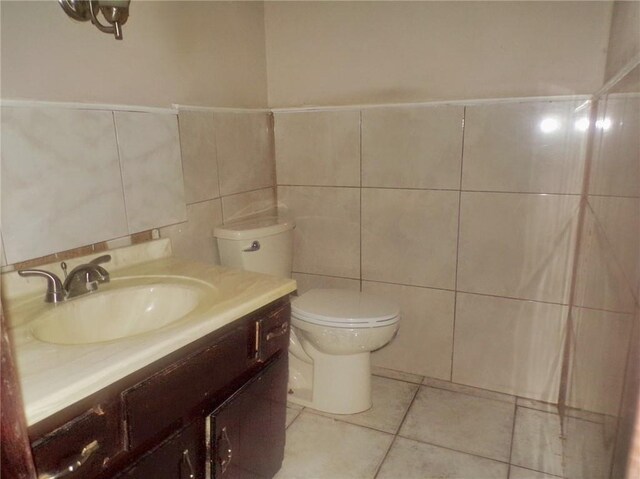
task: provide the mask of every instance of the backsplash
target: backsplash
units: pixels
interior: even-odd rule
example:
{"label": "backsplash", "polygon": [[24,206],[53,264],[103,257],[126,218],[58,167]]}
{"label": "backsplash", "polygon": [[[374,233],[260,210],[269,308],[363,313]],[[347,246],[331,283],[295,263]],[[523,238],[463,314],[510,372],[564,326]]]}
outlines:
{"label": "backsplash", "polygon": [[392,344],[372,354],[374,365],[552,402],[557,401],[572,259],[583,172],[588,108],[582,108],[585,98],[529,100],[330,109],[274,111],[278,203],[288,207],[295,217],[294,274],[301,292],[313,287],[347,287],[390,297],[400,303],[404,322]]}
{"label": "backsplash", "polygon": [[159,236],[172,238],[176,256],[217,263],[212,228],[223,221],[275,207],[275,180],[270,113],[264,110],[248,110],[218,111],[211,109],[177,111],[154,109],[146,111],[101,110],[27,103],[23,105],[2,106],[2,266],[44,257],[79,248],[94,250],[109,248],[104,242],[120,238],[118,246],[137,233],[160,228]]}

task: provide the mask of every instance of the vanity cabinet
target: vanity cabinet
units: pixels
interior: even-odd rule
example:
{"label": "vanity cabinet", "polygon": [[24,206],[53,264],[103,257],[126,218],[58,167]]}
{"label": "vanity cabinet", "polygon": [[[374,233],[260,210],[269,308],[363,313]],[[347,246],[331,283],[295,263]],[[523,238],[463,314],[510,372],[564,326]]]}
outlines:
{"label": "vanity cabinet", "polygon": [[280,467],[284,450],[288,365],[287,349],[291,305],[286,298],[274,302],[194,342],[40,422],[29,428],[35,463],[40,477],[74,479],[105,478],[148,479],[271,478]]}

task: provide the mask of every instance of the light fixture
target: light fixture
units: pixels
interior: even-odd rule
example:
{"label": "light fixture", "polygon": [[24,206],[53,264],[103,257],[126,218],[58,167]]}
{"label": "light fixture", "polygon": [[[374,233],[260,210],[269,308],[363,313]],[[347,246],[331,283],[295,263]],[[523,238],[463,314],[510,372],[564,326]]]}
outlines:
{"label": "light fixture", "polygon": [[[73,19],[79,21],[86,21],[90,20],[102,32],[113,34],[117,40],[122,40],[122,25],[126,23],[129,15],[129,6],[130,0],[58,0],[65,13]],[[97,17],[101,13],[108,25],[103,24]]]}

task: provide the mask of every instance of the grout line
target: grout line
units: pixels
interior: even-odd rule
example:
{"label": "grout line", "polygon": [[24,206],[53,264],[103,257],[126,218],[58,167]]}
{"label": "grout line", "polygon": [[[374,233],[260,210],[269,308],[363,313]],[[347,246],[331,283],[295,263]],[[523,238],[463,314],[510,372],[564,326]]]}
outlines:
{"label": "grout line", "polygon": [[[509,452],[509,465],[512,462],[513,446],[515,431],[518,407],[519,407],[517,403],[517,397],[516,400],[514,404],[513,416],[512,427],[510,443]],[[510,471],[511,467],[509,467],[509,477],[510,475]]]}
{"label": "grout line", "polygon": [[363,209],[363,164],[362,160],[363,156],[362,127],[362,110],[359,110],[359,148],[360,176],[359,183],[360,181],[359,196],[360,200],[359,211],[359,280],[360,292],[363,292],[363,264],[362,245],[363,229],[362,225]]}
{"label": "grout line", "polygon": [[461,126],[462,132],[460,158],[460,175],[458,197],[457,226],[456,243],[455,271],[454,280],[454,300],[453,311],[452,332],[451,347],[450,370],[449,378],[453,383],[453,374],[455,347],[456,325],[457,310],[458,282],[459,257],[460,243],[461,217],[462,187],[463,180],[464,152],[465,134],[466,105],[462,112],[462,122]]}
{"label": "grout line", "polygon": [[[426,384],[419,385],[424,388],[430,388],[450,392],[450,393],[461,394],[472,397],[482,399],[499,402],[507,404],[512,404],[512,402],[502,399],[485,397],[477,393],[469,391],[458,391],[445,388],[447,387],[442,386]],[[500,394],[513,397],[517,399],[515,396],[509,395],[505,393],[478,388],[475,389],[480,389],[483,391]],[[451,384],[472,388],[474,387],[466,385],[452,382]],[[517,400],[513,402],[513,404],[517,404]]]}
{"label": "grout line", "polygon": [[116,150],[118,159],[118,163],[120,175],[120,185],[122,188],[122,192],[123,206],[124,210],[127,229],[127,235],[131,235],[128,209],[124,184],[123,163],[121,156],[120,147],[120,143],[117,125],[115,116],[115,112],[111,112],[114,130],[114,134],[116,142]]}
{"label": "grout line", "polygon": [[543,474],[553,478],[564,479],[563,476],[557,476],[557,475],[546,472],[533,469],[515,464],[510,464],[510,469],[513,467],[517,467],[529,471]]}
{"label": "grout line", "polygon": [[[377,186],[363,185],[359,186],[355,185],[326,185],[298,183],[282,183],[277,186],[301,188],[352,188],[388,190],[417,191],[451,192],[474,193],[509,195],[523,195],[546,196],[558,196],[581,197],[580,193],[568,193],[540,191],[511,191],[485,190],[450,188],[416,187],[396,186]],[[631,196],[628,198],[637,198]]]}
{"label": "grout line", "polygon": [[219,144],[217,131],[216,118],[214,113],[210,114],[213,118],[212,122],[213,126],[213,137],[215,145],[214,151],[215,155],[214,162],[216,170],[216,174],[218,187],[218,198],[220,198],[220,208],[223,224],[225,220],[225,214],[222,199],[221,176],[221,172],[219,163],[218,158],[218,152]]}
{"label": "grout line", "polygon": [[398,437],[397,435],[394,435],[393,438],[382,459],[377,467],[375,472],[373,476],[373,479],[377,478],[382,468],[382,467],[386,460]]}

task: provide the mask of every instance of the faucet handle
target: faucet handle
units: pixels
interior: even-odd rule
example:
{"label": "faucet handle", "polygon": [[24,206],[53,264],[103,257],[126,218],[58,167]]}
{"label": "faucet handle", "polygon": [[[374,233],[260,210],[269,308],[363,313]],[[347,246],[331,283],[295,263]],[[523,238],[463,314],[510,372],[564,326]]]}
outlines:
{"label": "faucet handle", "polygon": [[50,303],[57,303],[65,300],[65,291],[61,281],[57,275],[44,270],[34,269],[29,270],[19,270],[18,274],[23,277],[37,276],[44,277],[47,281],[47,291],[45,297],[45,302]]}
{"label": "faucet handle", "polygon": [[112,257],[108,253],[107,255],[103,255],[96,258],[90,261],[88,264],[97,265],[111,261]]}

